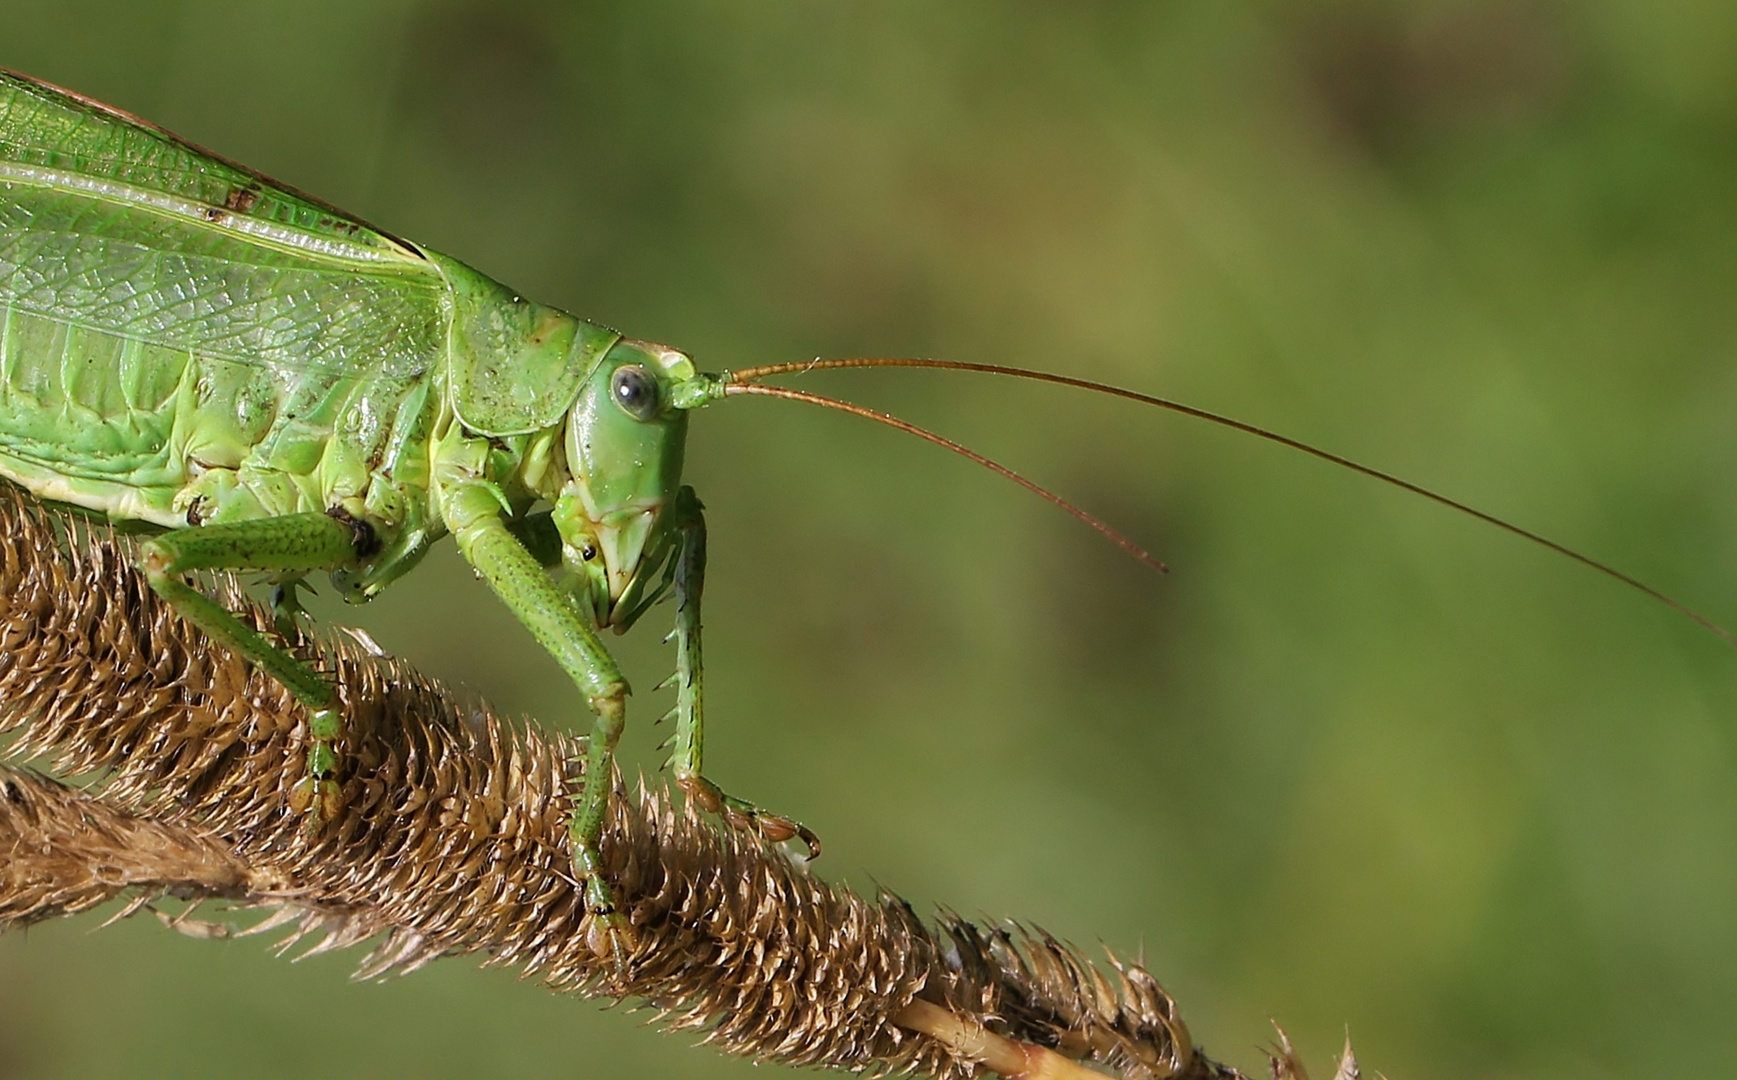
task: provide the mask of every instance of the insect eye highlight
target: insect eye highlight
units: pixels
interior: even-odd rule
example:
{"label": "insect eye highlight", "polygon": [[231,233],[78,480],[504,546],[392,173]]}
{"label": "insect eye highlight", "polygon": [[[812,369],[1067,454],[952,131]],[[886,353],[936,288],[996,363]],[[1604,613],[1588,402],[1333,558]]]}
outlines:
{"label": "insect eye highlight", "polygon": [[661,410],[659,385],[655,377],[641,365],[634,364],[621,366],[614,372],[611,382],[611,396],[620,407],[637,420],[648,421],[657,416]]}

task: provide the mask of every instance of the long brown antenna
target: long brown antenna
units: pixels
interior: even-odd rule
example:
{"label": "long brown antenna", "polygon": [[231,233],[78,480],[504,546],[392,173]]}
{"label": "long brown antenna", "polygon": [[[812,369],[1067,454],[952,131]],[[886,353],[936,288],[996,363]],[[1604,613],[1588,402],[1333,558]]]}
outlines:
{"label": "long brown antenna", "polygon": [[954,441],[898,418],[866,407],[804,391],[737,381],[733,381],[725,389],[725,395],[748,394],[782,398],[826,407],[878,422],[923,439],[956,453],[1006,478],[1055,505],[1090,526],[1129,554],[1160,572],[1167,573],[1168,569],[1162,562],[1107,523],[1003,465]]}
{"label": "long brown antenna", "polygon": [[[921,358],[837,358],[751,367],[729,373],[732,385],[727,392],[764,377],[824,370],[872,368],[917,368],[961,371],[1006,376],[1078,388],[1127,399],[1219,425],[1285,446],[1443,505],[1567,557],[1640,592],[1684,616],[1736,647],[1737,635],[1657,589],[1632,576],[1544,536],[1412,482],[1259,426],[1172,400],[1089,380],[1010,366]],[[923,437],[945,442],[925,432]],[[1099,529],[1110,535],[1107,525]]]}

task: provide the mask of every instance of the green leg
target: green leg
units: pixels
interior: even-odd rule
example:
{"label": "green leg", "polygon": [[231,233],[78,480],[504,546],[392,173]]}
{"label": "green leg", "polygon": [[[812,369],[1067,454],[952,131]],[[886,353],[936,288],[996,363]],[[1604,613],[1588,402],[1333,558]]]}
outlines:
{"label": "green leg", "polygon": [[596,953],[621,960],[631,946],[631,935],[603,873],[600,845],[611,789],[613,758],[624,720],[627,684],[594,629],[502,519],[498,499],[480,484],[464,484],[444,493],[441,510],[464,556],[577,685],[596,716],[589,739],[586,776],[569,824],[575,867],[584,885],[588,919],[587,941]]}
{"label": "green leg", "polygon": [[271,608],[278,635],[287,642],[295,642],[299,640],[308,615],[299,598],[300,589],[306,588],[313,591],[300,576],[278,581],[271,592]]}
{"label": "green leg", "polygon": [[775,843],[799,837],[807,846],[810,858],[818,857],[822,849],[817,837],[797,821],[767,811],[726,793],[703,774],[703,697],[700,607],[706,556],[706,534],[701,504],[691,487],[681,488],[674,509],[680,540],[674,571],[674,593],[676,598],[677,704],[675,711],[677,724],[670,767],[678,784],[693,802],[709,812],[721,815],[733,828],[754,830]]}
{"label": "green leg", "polygon": [[309,828],[335,816],[340,809],[338,785],[331,777],[337,763],[334,746],[342,732],[343,717],[334,687],[311,668],[237,618],[234,614],[185,582],[182,575],[195,570],[277,571],[296,574],[342,566],[355,558],[359,538],[355,527],[322,514],[303,514],[241,522],[178,529],[142,543],[139,565],[152,588],[184,618],[198,626],[210,638],[226,645],[282,684],[310,712],[307,775],[292,791],[291,806],[296,813],[309,813]]}

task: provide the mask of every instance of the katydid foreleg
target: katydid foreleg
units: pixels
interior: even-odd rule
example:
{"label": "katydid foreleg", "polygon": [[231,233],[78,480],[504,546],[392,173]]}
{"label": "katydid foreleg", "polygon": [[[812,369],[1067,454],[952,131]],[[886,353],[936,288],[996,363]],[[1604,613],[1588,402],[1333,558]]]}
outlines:
{"label": "katydid foreleg", "polygon": [[706,535],[702,506],[692,487],[682,486],[676,495],[673,524],[680,540],[673,574],[676,603],[676,624],[673,633],[677,650],[675,732],[670,766],[679,787],[699,806],[723,817],[734,828],[755,830],[775,843],[799,837],[807,845],[811,858],[819,855],[822,848],[816,836],[797,821],[768,812],[744,800],[731,796],[703,775],[703,669],[701,651],[700,605],[706,558]]}
{"label": "katydid foreleg", "polygon": [[181,575],[196,570],[259,571],[296,575],[339,568],[366,554],[373,537],[364,527],[326,514],[309,513],[177,529],[144,542],[139,565],[152,589],[169,602],[176,612],[280,682],[309,711],[309,743],[305,776],[290,793],[293,812],[309,814],[309,828],[338,815],[340,791],[332,776],[338,762],[335,746],[343,732],[343,714],[335,689],[327,679],[183,580]]}

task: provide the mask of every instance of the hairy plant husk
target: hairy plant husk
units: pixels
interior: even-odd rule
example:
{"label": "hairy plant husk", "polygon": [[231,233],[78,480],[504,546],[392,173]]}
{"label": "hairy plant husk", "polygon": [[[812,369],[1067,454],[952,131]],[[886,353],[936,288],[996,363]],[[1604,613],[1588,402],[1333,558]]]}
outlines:
{"label": "hairy plant husk", "polygon": [[[718,1050],[776,1063],[962,1078],[983,1074],[982,1059],[900,1022],[914,1002],[931,1002],[975,1028],[1131,1078],[1238,1076],[1194,1048],[1175,1003],[1143,967],[1112,956],[1097,966],[1043,932],[1015,925],[979,926],[945,911],[928,923],[891,893],[868,899],[817,878],[779,849],[677,807],[663,788],[618,786],[602,850],[617,897],[635,932],[625,958],[602,959],[587,943],[585,902],[573,879],[566,837],[567,800],[582,767],[574,742],[510,722],[354,642],[306,636],[297,649],[331,676],[345,702],[340,815],[312,832],[288,808],[290,788],[304,775],[306,716],[284,689],[175,616],[132,569],[132,546],[103,526],[46,512],[30,497],[7,487],[0,500],[0,727],[15,733],[0,784],[0,929],[87,910],[116,897],[140,906],[167,895],[269,909],[265,922],[315,950],[369,943],[359,977],[408,972],[442,955],[478,953],[560,990],[641,1002],[669,1029],[698,1031]],[[268,633],[270,619],[226,578],[215,581],[218,598]],[[182,930],[219,932],[213,925],[177,918]]]}

